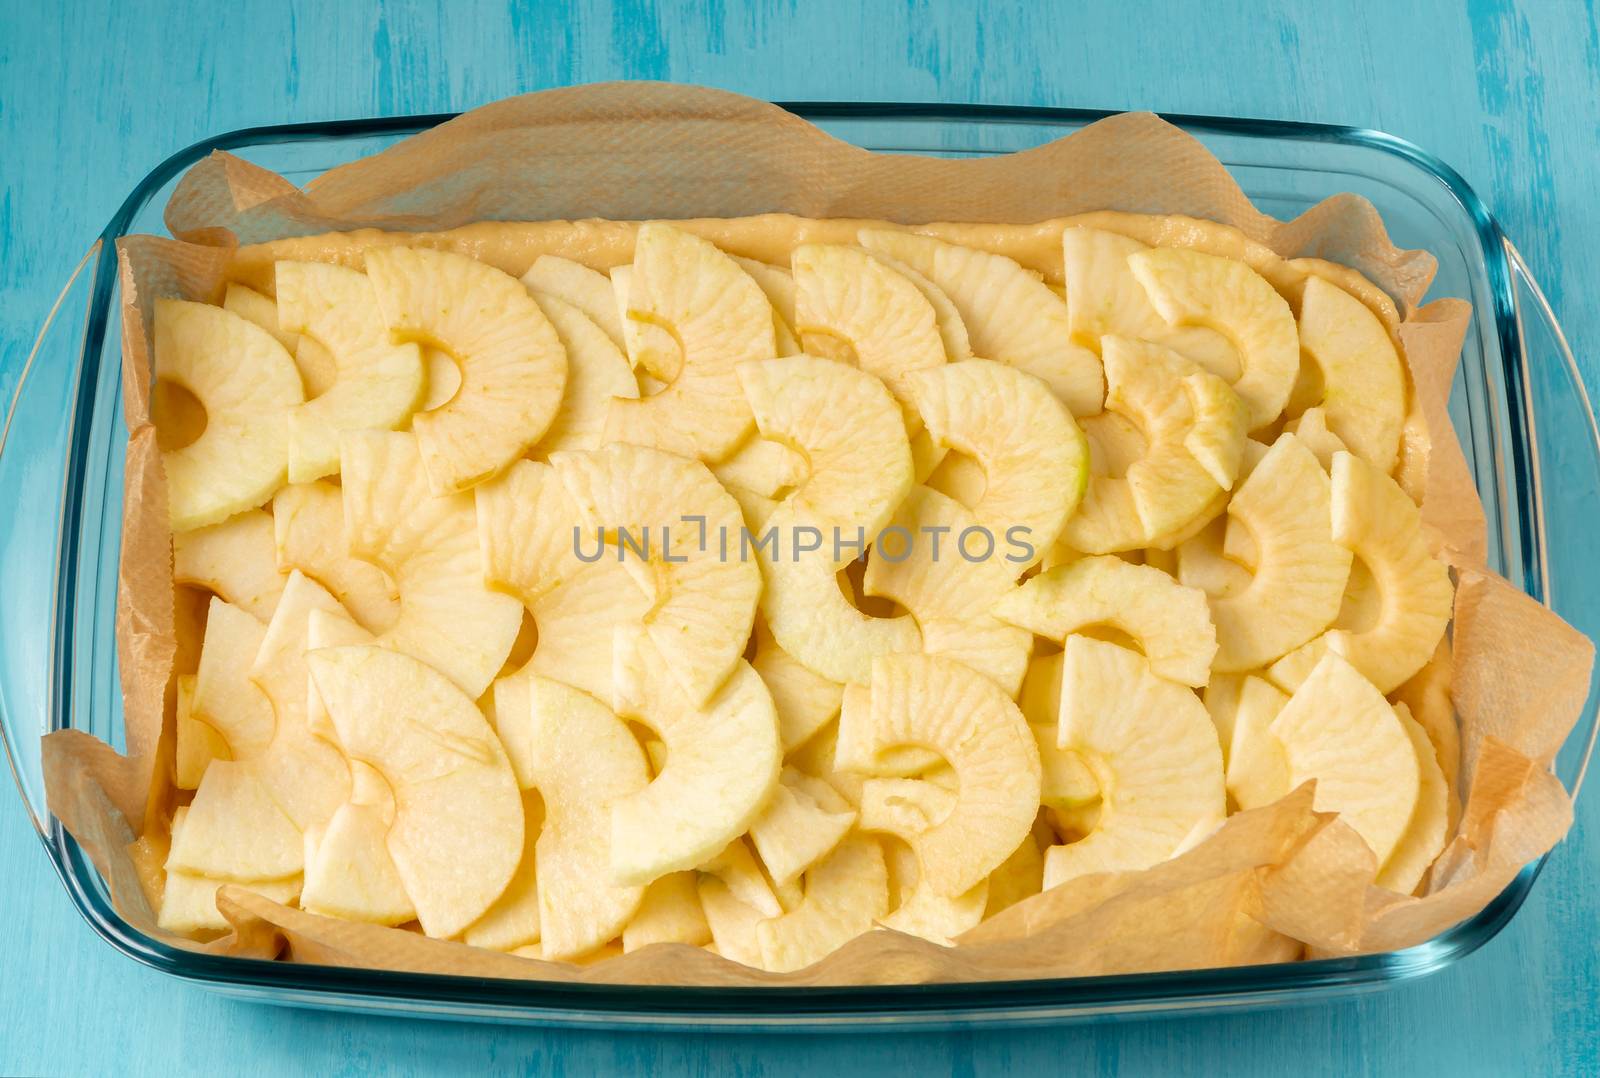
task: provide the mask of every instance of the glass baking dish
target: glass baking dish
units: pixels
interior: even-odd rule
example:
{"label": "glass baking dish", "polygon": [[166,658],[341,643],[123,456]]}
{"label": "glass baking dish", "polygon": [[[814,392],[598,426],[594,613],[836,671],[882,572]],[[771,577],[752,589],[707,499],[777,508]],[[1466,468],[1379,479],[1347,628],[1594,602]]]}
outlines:
{"label": "glass baking dish", "polygon": [[[215,148],[227,150],[303,184],[329,168],[369,155],[450,117],[439,115],[246,129],[199,143],[163,162],[133,191],[85,256],[49,314],[18,379],[0,435],[0,502],[13,512],[0,534],[0,721],[8,760],[42,843],[71,899],[93,929],[116,949],[150,967],[230,995],[277,1003],[414,1015],[584,1026],[718,1030],[827,1028],[907,1029],[1052,1022],[1101,1016],[1290,1004],[1378,988],[1440,969],[1491,940],[1521,906],[1544,863],[1531,864],[1483,912],[1423,945],[1393,953],[1250,968],[988,984],[751,990],[541,984],[216,958],[170,948],[132,928],[112,908],[103,882],[76,844],[45,809],[37,737],[64,728],[84,730],[121,747],[122,712],[114,636],[124,448],[114,241],[128,233],[165,233],[162,210],[181,172]],[[1221,158],[1260,209],[1286,219],[1326,197],[1349,190],[1375,203],[1398,246],[1427,248],[1440,260],[1432,295],[1470,299],[1474,310],[1450,409],[1487,513],[1490,565],[1592,637],[1600,634],[1600,575],[1587,568],[1592,509],[1600,495],[1600,438],[1575,359],[1528,268],[1478,197],[1452,169],[1416,146],[1375,131],[1280,122],[1171,116]],[[846,140],[878,151],[963,156],[1008,153],[1058,138],[1106,115],[1084,110],[930,105],[801,103],[784,106]],[[1594,695],[1556,765],[1569,790],[1579,787],[1597,732]]]}

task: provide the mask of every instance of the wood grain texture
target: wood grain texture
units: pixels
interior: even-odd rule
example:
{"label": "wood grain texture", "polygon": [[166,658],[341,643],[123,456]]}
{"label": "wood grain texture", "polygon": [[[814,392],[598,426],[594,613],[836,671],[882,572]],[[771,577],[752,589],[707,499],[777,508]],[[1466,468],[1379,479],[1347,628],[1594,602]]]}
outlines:
{"label": "wood grain texture", "polygon": [[[1427,147],[1464,173],[1520,244],[1578,347],[1600,339],[1600,167],[1600,37],[1593,2],[1276,3],[1222,4],[1203,14],[1198,3],[933,5],[820,1],[748,4],[725,0],[656,5],[630,0],[553,4],[238,2],[227,4],[0,0],[0,399],[8,399],[34,330],[67,273],[131,186],[164,156],[208,134],[254,124],[463,109],[515,92],[602,78],[651,78],[699,82],[775,99],[942,100],[1148,109],[1345,123],[1388,130]],[[1574,831],[1511,926],[1485,949],[1431,979],[1365,998],[1238,1015],[954,1035],[754,1038],[577,1033],[352,1017],[237,1004],[156,976],[113,954],[72,912],[8,790],[0,794],[0,1072],[159,1075],[228,1071],[410,1074],[482,1068],[583,1074],[609,1071],[1026,1073],[1065,1072],[1397,1073],[1435,1067],[1446,1073],[1593,1073],[1600,1059],[1600,798],[1591,790]]]}

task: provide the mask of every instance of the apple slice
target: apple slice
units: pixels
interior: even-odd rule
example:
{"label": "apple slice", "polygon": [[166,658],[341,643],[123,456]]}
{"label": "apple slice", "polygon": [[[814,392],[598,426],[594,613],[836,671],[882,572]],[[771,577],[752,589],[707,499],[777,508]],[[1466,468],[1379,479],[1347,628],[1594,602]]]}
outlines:
{"label": "apple slice", "polygon": [[503,748],[471,701],[442,674],[408,656],[379,646],[355,646],[316,650],[305,658],[346,753],[376,769],[394,791],[396,813],[385,842],[425,933],[436,938],[452,938],[480,918],[508,886],[521,859],[524,819],[519,791]]}
{"label": "apple slice", "polygon": [[754,932],[760,967],[773,972],[785,972],[808,967],[867,930],[887,913],[888,878],[881,847],[871,839],[859,836],[846,839],[804,876],[804,899],[795,910],[755,923]]}
{"label": "apple slice", "polygon": [[248,510],[219,523],[173,535],[174,579],[176,583],[202,587],[263,621],[270,618],[286,583],[286,573],[278,568],[272,556],[274,517],[262,510]]}
{"label": "apple slice", "polygon": [[602,330],[619,350],[625,350],[622,319],[624,314],[618,308],[612,282],[607,275],[578,262],[557,256],[545,254],[539,256],[520,280],[529,291],[555,297],[582,312]]}
{"label": "apple slice", "polygon": [[556,296],[534,291],[533,296],[565,347],[568,363],[567,383],[557,414],[538,444],[537,451],[544,455],[563,450],[598,448],[612,398],[636,399],[639,395],[638,382],[624,353],[586,313]]}
{"label": "apple slice", "polygon": [[272,742],[276,723],[271,701],[250,678],[250,670],[265,638],[265,627],[247,612],[216,597],[210,602],[191,704],[192,714],[215,730],[225,743],[231,758],[243,761],[263,755]]}
{"label": "apple slice", "polygon": [[647,889],[639,910],[625,928],[622,936],[624,953],[629,953],[657,943],[676,943],[699,947],[711,941],[711,933],[698,893],[698,875],[691,871],[668,874],[653,882]]}
{"label": "apple slice", "polygon": [[832,850],[855,824],[856,814],[842,796],[821,780],[785,766],[766,807],[750,826],[750,838],[775,884],[781,886],[792,881]]}
{"label": "apple slice", "polygon": [[350,556],[346,542],[343,494],[340,488],[328,482],[287,485],[274,495],[272,516],[277,564],[284,571],[296,569],[324,585],[365,628],[380,634],[393,626],[400,615],[399,593],[392,579],[373,563]]}
{"label": "apple slice", "polygon": [[1306,279],[1299,306],[1298,331],[1302,353],[1314,365],[1323,386],[1318,402],[1326,415],[1328,429],[1357,455],[1386,475],[1397,460],[1407,401],[1406,380],[1402,362],[1387,328],[1361,300],[1318,275]]}

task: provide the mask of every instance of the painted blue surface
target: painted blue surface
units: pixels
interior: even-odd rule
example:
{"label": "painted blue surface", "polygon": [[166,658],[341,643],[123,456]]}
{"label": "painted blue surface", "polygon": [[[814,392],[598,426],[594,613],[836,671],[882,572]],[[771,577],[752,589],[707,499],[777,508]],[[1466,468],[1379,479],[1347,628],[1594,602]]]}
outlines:
{"label": "painted blue surface", "polygon": [[[1332,122],[1379,128],[1412,139],[1457,167],[1489,203],[1542,279],[1578,351],[1600,338],[1600,109],[1600,35],[1593,2],[1354,4],[1340,2],[1227,4],[1202,14],[1199,3],[934,5],[815,1],[745,5],[726,0],[660,6],[629,0],[564,5],[268,3],[181,3],[0,0],[0,396],[7,399],[38,322],[84,248],[133,184],[162,157],[210,133],[256,124],[463,109],[515,92],[616,77],[696,81],[770,98],[974,101],[1162,110]],[[1436,977],[1372,997],[1315,1007],[1219,1017],[946,1036],[749,1038],[554,1032],[327,1015],[237,1004],[158,977],[113,954],[74,914],[8,790],[0,790],[0,1073],[178,1074],[212,1072],[422,1073],[480,1067],[579,1073],[618,1070],[1031,1073],[1044,1071],[1386,1073],[1436,1068],[1445,1074],[1592,1073],[1600,1069],[1600,796],[1580,806],[1578,824],[1512,926],[1482,951]]]}

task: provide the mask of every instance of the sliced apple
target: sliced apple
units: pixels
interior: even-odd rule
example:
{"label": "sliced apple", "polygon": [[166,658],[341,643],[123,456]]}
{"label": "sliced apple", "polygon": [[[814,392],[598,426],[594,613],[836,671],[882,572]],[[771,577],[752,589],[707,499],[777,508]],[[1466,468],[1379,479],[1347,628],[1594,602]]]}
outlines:
{"label": "sliced apple", "polygon": [[263,621],[270,618],[286,581],[286,575],[276,564],[272,555],[274,517],[262,510],[247,510],[219,523],[173,535],[174,579],[176,583],[202,587]]}
{"label": "sliced apple", "polygon": [[1402,361],[1387,328],[1361,300],[1320,276],[1308,276],[1300,300],[1298,324],[1300,347],[1320,375],[1322,390],[1319,402],[1327,418],[1327,427],[1354,453],[1386,475],[1397,460],[1407,401],[1406,379]]}
{"label": "sliced apple", "polygon": [[1231,386],[1247,406],[1251,431],[1267,426],[1283,412],[1300,367],[1300,349],[1293,313],[1272,286],[1246,263],[1189,249],[1161,248],[1129,255],[1128,266],[1161,316],[1172,326],[1197,325],[1217,330],[1237,346],[1242,370]]}
{"label": "sliced apple", "polygon": [[503,748],[471,701],[447,677],[411,657],[381,647],[359,646],[318,650],[305,658],[345,752],[375,768],[393,789],[396,811],[385,842],[425,934],[438,938],[452,938],[480,918],[509,885],[522,855],[524,819],[519,791]]}
{"label": "sliced apple", "polygon": [[1102,371],[1094,353],[1071,342],[1065,304],[1044,282],[1007,257],[908,232],[864,229],[858,238],[865,247],[909,266],[945,292],[960,312],[969,333],[973,354],[1021,369],[1044,381],[1076,416],[1092,415],[1101,409],[1104,391]]}
{"label": "sliced apple", "polygon": [[638,382],[625,355],[595,321],[578,308],[553,295],[533,291],[533,298],[554,328],[567,354],[567,383],[557,414],[536,447],[542,455],[564,450],[597,448],[601,443],[607,413],[613,398],[636,399],[639,395]]}
{"label": "sliced apple", "polygon": [[1198,698],[1190,689],[1154,675],[1146,658],[1121,646],[1081,635],[1068,636],[1064,650],[1059,745],[1077,753],[1095,776],[1102,798],[1096,822],[1084,838],[1047,850],[1043,885],[1048,888],[1090,873],[1144,869],[1176,855],[1220,825],[1226,812],[1222,760],[1215,729]]}
{"label": "sliced apple", "polygon": [[231,758],[243,761],[262,755],[272,742],[276,725],[271,701],[248,676],[265,636],[266,628],[249,613],[218,598],[211,599],[191,703],[191,714],[214,729],[224,742]]}
{"label": "sliced apple", "polygon": [[537,943],[541,932],[537,844],[543,833],[544,802],[535,790],[523,794],[524,820],[524,843],[517,870],[503,893],[481,917],[464,931],[462,938],[467,944],[501,951],[510,951]]}
{"label": "sliced apple", "polygon": [[1394,710],[1411,743],[1419,763],[1419,785],[1417,802],[1404,832],[1376,878],[1377,885],[1402,894],[1412,894],[1444,847],[1447,835],[1449,789],[1428,735],[1403,703],[1394,704]]}
{"label": "sliced apple", "polygon": [[808,967],[867,930],[887,913],[888,877],[880,844],[859,836],[846,839],[805,875],[803,901],[795,910],[755,923],[754,932],[760,967],[773,972],[785,972]]}
{"label": "sliced apple", "polygon": [[349,555],[346,539],[342,489],[327,482],[288,485],[277,492],[272,502],[277,566],[284,570],[296,569],[323,584],[362,625],[374,632],[382,632],[392,627],[400,615],[399,595],[393,580],[373,563]]}
{"label": "sliced apple", "polygon": [[[215,898],[218,888],[231,881],[172,870],[165,873],[157,925],[167,931],[189,936],[224,932],[231,927],[216,907]],[[293,904],[300,891],[301,881],[299,875],[281,879],[249,881],[245,888],[281,904]],[[181,806],[174,811],[171,830],[175,843],[185,828],[189,807]]]}
{"label": "sliced apple", "polygon": [[167,482],[172,531],[179,533],[223,521],[234,514],[263,505],[286,479],[288,462],[287,414],[305,399],[299,371],[281,344],[269,332],[221,307],[173,299],[155,301],[154,336],[154,373],[157,381],[177,385],[192,395],[205,410],[205,425],[198,437],[184,447],[161,452]]}
{"label": "sliced apple", "polygon": [[578,262],[557,256],[545,254],[539,256],[519,280],[531,292],[552,296],[579,310],[603,330],[619,350],[625,349],[622,322],[623,314],[618,308],[612,283],[607,275]]}
{"label": "sliced apple", "polygon": [[226,741],[216,729],[194,714],[192,704],[196,679],[194,675],[180,675],[176,681],[174,782],[179,789],[197,789],[205,771],[212,761],[231,759],[231,753]]}
{"label": "sliced apple", "polygon": [[953,897],[939,896],[921,885],[921,870],[914,852],[901,840],[887,843],[885,854],[891,893],[890,912],[877,922],[884,927],[924,939],[942,946],[953,946],[953,938],[976,926],[983,919],[989,900],[990,880],[984,879],[966,892]]}
{"label": "sliced apple", "polygon": [[699,947],[711,941],[711,933],[698,893],[698,875],[691,871],[668,874],[655,881],[647,888],[639,910],[625,928],[622,937],[624,953],[630,953],[655,943],[676,943]]}
{"label": "sliced apple", "polygon": [[997,602],[992,608],[997,618],[1062,644],[1069,635],[1098,625],[1117,629],[1137,641],[1155,675],[1199,688],[1210,679],[1210,663],[1216,652],[1216,639],[1204,591],[1182,586],[1158,569],[1132,564],[1111,555],[1085,558],[1035,576]]}
{"label": "sliced apple", "polygon": [[443,407],[416,415],[412,424],[432,492],[443,495],[463,490],[488,478],[532,447],[551,425],[561,402],[567,379],[566,354],[554,329],[521,283],[493,267],[456,253],[395,245],[368,249],[365,265],[384,321],[394,339],[417,341],[446,349],[461,367],[461,387]]}
{"label": "sliced apple", "polygon": [[779,782],[766,806],[750,826],[750,838],[776,885],[787,884],[831,851],[845,836],[855,823],[856,813],[841,796],[822,780],[786,767],[780,773]]}

